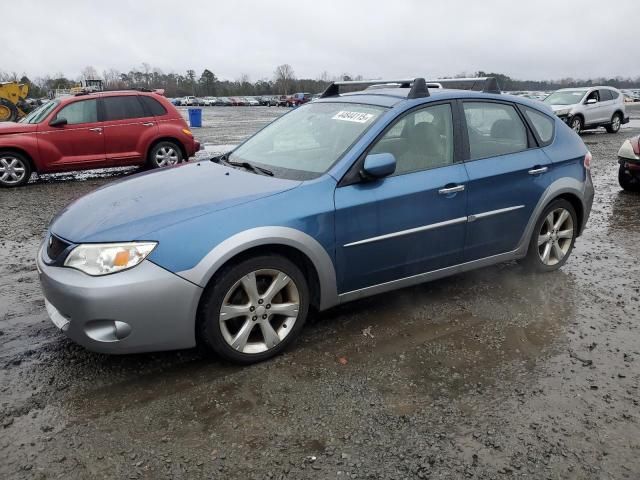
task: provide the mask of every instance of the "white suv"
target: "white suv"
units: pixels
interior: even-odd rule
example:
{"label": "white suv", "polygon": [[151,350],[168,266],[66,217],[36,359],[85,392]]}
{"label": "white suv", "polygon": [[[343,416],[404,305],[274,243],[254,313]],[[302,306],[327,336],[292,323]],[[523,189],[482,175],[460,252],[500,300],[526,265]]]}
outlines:
{"label": "white suv", "polygon": [[609,133],[617,133],[622,125],[629,122],[629,118],[626,114],[623,95],[614,87],[598,86],[596,87],[570,88],[562,89],[556,91],[544,99],[544,103],[550,106],[558,116],[562,119],[577,133],[589,129],[604,126]]}

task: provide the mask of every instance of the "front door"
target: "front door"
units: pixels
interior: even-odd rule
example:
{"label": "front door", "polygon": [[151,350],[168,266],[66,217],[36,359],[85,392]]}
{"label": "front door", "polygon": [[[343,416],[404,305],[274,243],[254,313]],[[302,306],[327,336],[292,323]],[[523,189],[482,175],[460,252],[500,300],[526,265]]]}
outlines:
{"label": "front door", "polygon": [[467,191],[469,204],[464,261],[470,261],[514,250],[520,241],[535,207],[550,182],[552,165],[543,151],[534,144],[521,118],[512,104],[491,102],[465,101],[463,107],[465,122],[467,127],[470,156],[465,165],[469,178]]}
{"label": "front door", "polygon": [[461,262],[464,244],[466,217],[466,191],[467,175],[463,164],[455,162],[453,122],[451,104],[445,103],[411,111],[395,122],[367,153],[392,153],[397,160],[396,172],[388,178],[338,187],[335,193],[336,221],[336,246],[339,293],[345,293],[371,286],[451,266]]}
{"label": "front door", "polygon": [[[47,170],[59,170],[105,166],[105,152],[104,131],[102,123],[98,121],[98,114],[97,99],[86,99],[73,102],[62,107],[52,118],[51,122],[42,124],[38,129],[38,146],[41,158],[46,159]],[[60,119],[66,119],[66,124],[54,127],[48,124]]]}

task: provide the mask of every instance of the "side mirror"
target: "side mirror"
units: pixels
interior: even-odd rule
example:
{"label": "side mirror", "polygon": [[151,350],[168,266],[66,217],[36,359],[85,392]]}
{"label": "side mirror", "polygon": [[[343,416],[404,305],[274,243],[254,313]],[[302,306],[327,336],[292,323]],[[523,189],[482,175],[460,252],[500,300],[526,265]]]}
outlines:
{"label": "side mirror", "polygon": [[588,106],[589,105],[597,103],[597,100],[595,98],[591,98],[589,99],[585,102]]}
{"label": "side mirror", "polygon": [[53,120],[49,125],[52,127],[61,127],[68,124],[67,118],[61,117]]}
{"label": "side mirror", "polygon": [[366,157],[364,163],[362,170],[360,173],[364,179],[379,179],[390,175],[394,173],[396,168],[396,160],[393,154],[389,153],[381,153],[377,154],[371,154]]}

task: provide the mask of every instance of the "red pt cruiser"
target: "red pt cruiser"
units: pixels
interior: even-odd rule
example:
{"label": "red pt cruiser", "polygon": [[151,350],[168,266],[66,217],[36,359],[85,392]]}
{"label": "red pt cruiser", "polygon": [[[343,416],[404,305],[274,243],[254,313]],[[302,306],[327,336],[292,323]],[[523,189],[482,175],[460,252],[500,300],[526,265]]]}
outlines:
{"label": "red pt cruiser", "polygon": [[17,123],[0,123],[0,187],[14,187],[26,184],[32,172],[47,173],[97,168],[139,165],[145,164],[153,168],[174,165],[194,155],[200,147],[182,116],[166,98],[153,92],[128,91],[116,91],[84,94],[52,100],[32,112]]}

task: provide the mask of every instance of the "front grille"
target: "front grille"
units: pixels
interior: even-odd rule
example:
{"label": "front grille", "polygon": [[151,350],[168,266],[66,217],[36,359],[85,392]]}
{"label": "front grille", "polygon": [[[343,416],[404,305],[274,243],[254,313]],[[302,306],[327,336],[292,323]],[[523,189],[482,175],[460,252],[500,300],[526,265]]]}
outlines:
{"label": "front grille", "polygon": [[72,244],[59,238],[52,234],[51,234],[47,242],[47,254],[51,260],[55,260]]}

